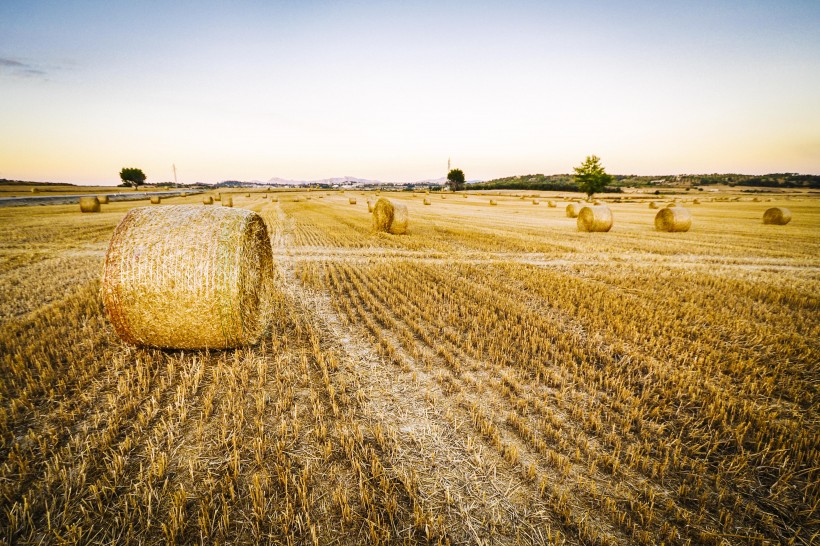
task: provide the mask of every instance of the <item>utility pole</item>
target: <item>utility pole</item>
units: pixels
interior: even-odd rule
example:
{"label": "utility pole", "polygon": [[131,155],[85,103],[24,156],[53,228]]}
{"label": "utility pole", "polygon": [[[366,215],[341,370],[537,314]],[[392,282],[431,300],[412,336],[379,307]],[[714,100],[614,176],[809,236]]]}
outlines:
{"label": "utility pole", "polygon": [[175,164],[172,164],[173,171],[174,177],[174,184],[177,185],[177,175],[176,168]]}
{"label": "utility pole", "polygon": [[451,161],[449,156],[448,158],[447,171],[449,175],[449,173],[451,169]]}

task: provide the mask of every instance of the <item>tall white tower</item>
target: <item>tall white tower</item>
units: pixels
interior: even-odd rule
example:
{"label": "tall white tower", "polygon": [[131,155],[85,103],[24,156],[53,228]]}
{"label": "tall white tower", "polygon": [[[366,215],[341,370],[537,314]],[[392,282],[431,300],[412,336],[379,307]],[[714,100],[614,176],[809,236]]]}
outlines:
{"label": "tall white tower", "polygon": [[177,173],[175,164],[172,164],[173,171],[174,177],[174,183],[176,186],[177,182]]}

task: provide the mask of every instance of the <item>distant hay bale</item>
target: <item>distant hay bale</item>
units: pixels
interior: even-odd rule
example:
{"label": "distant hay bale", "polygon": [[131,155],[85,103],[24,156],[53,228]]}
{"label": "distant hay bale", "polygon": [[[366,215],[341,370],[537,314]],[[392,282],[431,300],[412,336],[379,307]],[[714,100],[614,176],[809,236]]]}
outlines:
{"label": "distant hay bale", "polygon": [[489,205],[493,206],[497,206],[497,202],[496,201],[491,199],[489,202]]}
{"label": "distant hay bale", "polygon": [[556,208],[556,202],[552,200],[549,200],[547,203],[548,207],[551,208]]}
{"label": "distant hay bale", "polygon": [[218,193],[214,198],[215,201],[221,201],[221,193]]}
{"label": "distant hay bale", "polygon": [[102,196],[97,196],[98,200],[99,200],[100,204],[109,204],[109,199],[108,195],[100,195]]}
{"label": "distant hay bale", "polygon": [[220,349],[253,344],[263,332],[270,316],[267,307],[273,285],[272,249],[265,224],[258,214],[242,209],[204,208],[193,205],[175,205],[160,208],[142,207],[130,210],[114,231],[105,259],[102,283],[103,302],[116,333],[127,343],[153,347],[187,349]]}
{"label": "distant hay bale", "polygon": [[268,195],[267,197],[267,194],[262,194],[262,196],[260,196],[264,199],[267,199]]}
{"label": "distant hay bale", "polygon": [[429,199],[425,198],[423,201],[423,204],[426,205],[431,205],[431,203]]}
{"label": "distant hay bale", "polygon": [[754,197],[752,200],[752,202],[759,202],[761,201],[759,197]]}
{"label": "distant hay bale", "polygon": [[357,200],[358,199],[350,197],[352,198],[349,198],[349,204],[353,205],[357,204]]}
{"label": "distant hay bale", "polygon": [[222,206],[225,207],[233,207],[232,196],[226,196],[222,201]]}
{"label": "distant hay bale", "polygon": [[566,216],[569,218],[577,218],[582,207],[579,203],[572,202],[567,205],[566,210]]}
{"label": "distant hay bale", "polygon": [[373,206],[372,202],[368,200],[367,203],[368,212],[371,213],[373,212]]}
{"label": "distant hay bale", "polygon": [[159,196],[151,196],[150,199],[150,203],[153,204],[160,204],[161,202],[161,197]]}
{"label": "distant hay bale", "polygon": [[600,206],[604,204],[602,202],[598,200],[594,200],[593,203],[594,206]]}
{"label": "distant hay bale", "polygon": [[373,210],[373,227],[376,232],[385,232],[393,234],[403,234],[407,232],[408,218],[408,211],[406,205],[392,202],[385,198],[380,198],[376,203]]}
{"label": "distant hay bale", "polygon": [[463,198],[466,198],[464,199],[468,198],[468,195],[467,194],[463,194]]}
{"label": "distant hay bale", "polygon": [[583,206],[577,215],[577,226],[579,231],[590,232],[608,232],[611,228],[613,224],[613,218],[611,210],[605,205]]}
{"label": "distant hay bale", "polygon": [[667,208],[672,208],[680,206],[675,202],[671,202],[666,205]]}
{"label": "distant hay bale", "polygon": [[532,201],[533,206],[534,205],[539,205],[539,201],[534,199]]}
{"label": "distant hay bale", "polygon": [[701,204],[700,200],[696,198],[695,198],[692,203],[698,205],[696,204]]}
{"label": "distant hay bale", "polygon": [[245,196],[246,198],[250,198],[251,196],[251,194],[250,193],[246,193]]}
{"label": "distant hay bale", "polygon": [[86,213],[91,213],[100,212],[101,209],[99,200],[95,195],[90,197],[80,197],[79,203],[81,212]]}
{"label": "distant hay bale", "polygon": [[672,232],[685,232],[690,229],[692,222],[692,218],[690,212],[683,207],[678,206],[662,208],[656,215],[654,222],[657,231]]}
{"label": "distant hay bale", "polygon": [[764,212],[763,219],[763,224],[780,225],[786,225],[791,221],[792,215],[789,209],[782,207],[773,207],[768,209]]}
{"label": "distant hay bale", "polygon": [[37,188],[35,187],[33,187],[30,189],[31,193],[35,193],[33,194],[39,193],[40,190]]}
{"label": "distant hay bale", "polygon": [[278,202],[279,200],[278,196],[275,196],[271,198],[271,202]]}
{"label": "distant hay bale", "polygon": [[441,195],[441,199],[443,200],[447,198],[443,195]]}
{"label": "distant hay bale", "polygon": [[214,201],[212,197],[210,196],[207,196],[203,197],[203,204],[208,205],[212,205]]}
{"label": "distant hay bale", "polygon": [[658,209],[659,207],[658,203],[655,201],[651,201],[649,204],[649,208],[652,209]]}

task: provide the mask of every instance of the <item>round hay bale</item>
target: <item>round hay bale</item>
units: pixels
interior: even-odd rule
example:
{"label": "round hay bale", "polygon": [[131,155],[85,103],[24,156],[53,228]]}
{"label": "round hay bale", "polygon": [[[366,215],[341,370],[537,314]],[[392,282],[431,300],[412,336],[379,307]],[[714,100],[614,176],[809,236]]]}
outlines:
{"label": "round hay bale", "polygon": [[539,205],[539,201],[537,200],[532,200],[532,204],[535,205]]}
{"label": "round hay bale", "polygon": [[271,202],[278,202],[279,200],[278,196],[275,196],[271,198]]}
{"label": "round hay bale", "polygon": [[699,199],[695,198],[692,203],[698,205],[696,204],[701,204],[701,201]]}
{"label": "round hay bale", "polygon": [[590,232],[608,232],[611,228],[613,224],[613,218],[611,210],[607,206],[603,205],[598,206],[593,205],[582,207],[577,216],[577,226],[579,231]]}
{"label": "round hay bale", "polygon": [[659,207],[658,203],[655,201],[651,201],[649,204],[649,208],[652,209],[658,209]]}
{"label": "round hay bale", "polygon": [[349,204],[353,205],[357,204],[357,200],[358,199],[350,197],[352,198],[349,198]]}
{"label": "round hay bale", "polygon": [[577,218],[582,207],[579,203],[572,202],[567,205],[566,210],[566,216],[569,218]]}
{"label": "round hay bale", "polygon": [[791,221],[792,215],[789,209],[782,207],[773,207],[768,209],[764,212],[763,219],[763,224],[780,225],[786,225]]}
{"label": "round hay bale", "polygon": [[467,194],[463,194],[463,198],[466,198],[464,199],[468,198],[468,195]]}
{"label": "round hay bale", "polygon": [[99,200],[100,204],[109,204],[109,199],[108,195],[100,195],[102,196],[97,196],[98,200]]}
{"label": "round hay bale", "polygon": [[493,206],[497,206],[497,202],[496,201],[491,199],[489,202],[489,205]]}
{"label": "round hay bale", "polygon": [[161,197],[156,195],[150,197],[150,203],[153,204],[160,204],[161,202]]}
{"label": "round hay bale", "polygon": [[215,201],[221,201],[221,193],[218,193],[214,198]]}
{"label": "round hay bale", "polygon": [[258,214],[242,209],[204,208],[193,205],[175,205],[160,208],[142,207],[130,210],[114,231],[105,259],[102,283],[102,296],[110,320],[117,334],[127,343],[162,348],[195,349],[209,348],[218,349],[254,344],[265,328],[270,317],[267,305],[273,285],[272,249],[265,224]]}
{"label": "round hay bale", "polygon": [[40,190],[37,188],[35,187],[33,187],[30,189],[31,193],[35,193],[33,194],[39,193]]}
{"label": "round hay bale", "polygon": [[598,200],[594,200],[593,202],[593,206],[600,206],[604,204],[602,202]]}
{"label": "round hay bale", "polygon": [[371,213],[373,212],[373,206],[372,202],[368,200],[367,203],[368,212]]}
{"label": "round hay bale", "polygon": [[207,196],[203,197],[203,204],[208,205],[212,205],[214,201],[212,197],[210,196]]}
{"label": "round hay bale", "polygon": [[692,218],[690,212],[682,206],[675,206],[673,207],[667,207],[662,209],[656,214],[654,222],[657,231],[674,232],[686,232],[691,228]]}
{"label": "round hay bale", "polygon": [[226,196],[222,201],[222,206],[225,207],[233,207],[232,198],[232,196]]}
{"label": "round hay bale", "polygon": [[671,202],[666,205],[667,208],[672,208],[680,206],[675,202]]}
{"label": "round hay bale", "polygon": [[261,196],[263,199],[267,199],[268,195],[267,197],[267,194],[264,194]]}
{"label": "round hay bale", "polygon": [[250,193],[246,193],[245,196],[246,198],[250,198],[251,196],[251,194]]}
{"label": "round hay bale", "polygon": [[79,203],[81,212],[84,213],[91,213],[100,212],[100,208],[101,209],[99,200],[96,196],[89,197],[80,197]]}
{"label": "round hay bale", "polygon": [[392,202],[385,198],[380,198],[376,203],[373,210],[373,227],[375,231],[396,234],[406,234],[408,221],[408,211],[406,205]]}
{"label": "round hay bale", "polygon": [[423,201],[423,204],[426,205],[431,205],[431,201],[429,199],[425,198]]}
{"label": "round hay bale", "polygon": [[547,203],[549,208],[556,208],[556,202],[551,200],[550,199]]}

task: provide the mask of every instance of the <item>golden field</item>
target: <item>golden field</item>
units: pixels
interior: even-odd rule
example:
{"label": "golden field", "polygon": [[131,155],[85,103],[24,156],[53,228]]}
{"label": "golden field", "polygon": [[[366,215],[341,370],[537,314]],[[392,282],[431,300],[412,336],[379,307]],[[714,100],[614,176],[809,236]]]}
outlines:
{"label": "golden field", "polygon": [[[450,544],[812,544],[820,541],[820,201],[817,197],[776,195],[773,202],[713,201],[718,195],[681,195],[677,200],[692,212],[692,229],[684,233],[657,233],[648,196],[610,205],[616,222],[609,233],[579,233],[564,211],[567,202],[545,192],[455,195],[380,192],[407,205],[411,219],[407,235],[373,234],[367,208],[373,192],[252,192],[232,192],[233,205],[259,212],[269,227],[277,274],[274,323],[258,347],[226,351],[167,351],[130,347],[115,337],[100,300],[100,272],[112,230],[128,210],[145,202],[112,202],[95,214],[81,214],[77,205],[0,208],[0,539],[11,544],[99,543]],[[785,205],[794,216],[787,226],[762,225],[763,211]],[[166,204],[202,204],[202,195],[162,200]]]}

